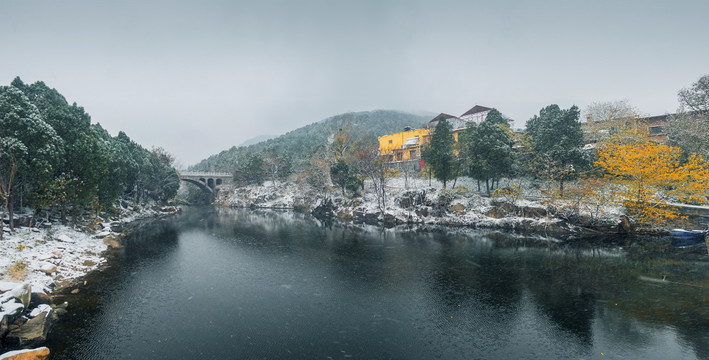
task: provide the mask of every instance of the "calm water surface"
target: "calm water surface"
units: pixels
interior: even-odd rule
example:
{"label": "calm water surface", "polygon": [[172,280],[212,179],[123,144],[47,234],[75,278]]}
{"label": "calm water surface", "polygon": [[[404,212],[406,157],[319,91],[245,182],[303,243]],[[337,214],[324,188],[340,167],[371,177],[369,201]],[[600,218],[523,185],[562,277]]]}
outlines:
{"label": "calm water surface", "polygon": [[[654,239],[640,245],[616,241],[576,247],[542,238],[487,231],[453,232],[419,232],[411,230],[355,230],[336,225],[324,225],[296,214],[196,208],[187,210],[185,214],[133,233],[126,246],[104,271],[90,275],[78,295],[67,295],[70,311],[49,336],[54,359],[553,359],[709,359],[709,266],[700,256],[667,255],[664,241]],[[673,282],[658,282],[663,277]]]}

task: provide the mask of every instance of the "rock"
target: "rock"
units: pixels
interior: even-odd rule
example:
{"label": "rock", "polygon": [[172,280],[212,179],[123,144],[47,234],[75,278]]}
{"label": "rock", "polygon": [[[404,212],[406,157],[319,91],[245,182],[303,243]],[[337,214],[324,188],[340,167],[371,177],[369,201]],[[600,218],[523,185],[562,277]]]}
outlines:
{"label": "rock", "polygon": [[46,262],[42,262],[39,271],[49,275],[57,270],[57,266],[51,263]]}
{"label": "rock", "polygon": [[624,215],[621,215],[619,224],[617,226],[619,232],[622,233],[633,233],[635,229],[628,216]]}
{"label": "rock", "polygon": [[519,207],[511,203],[507,202],[501,202],[495,205],[510,214],[515,214],[519,212]]}
{"label": "rock", "polygon": [[63,252],[60,250],[56,250],[52,252],[52,253],[56,258],[61,259],[62,257]]}
{"label": "rock", "polygon": [[393,225],[397,223],[397,219],[394,215],[386,213],[386,214],[383,215],[382,222],[385,225]]}
{"label": "rock", "polygon": [[77,294],[81,291],[77,288],[75,290],[74,288],[71,292],[71,294]]}
{"label": "rock", "polygon": [[459,214],[465,213],[465,206],[462,204],[458,203],[451,206],[451,211],[452,211]]}
{"label": "rock", "polygon": [[507,213],[502,209],[497,207],[493,207],[493,208],[486,212],[485,215],[492,218],[496,218],[498,219],[503,218],[507,216]]}
{"label": "rock", "polygon": [[5,314],[9,316],[9,322],[13,322],[13,321],[20,316],[26,307],[21,303],[17,300],[13,298],[12,300],[4,302],[0,306],[0,310]]}
{"label": "rock", "polygon": [[49,313],[52,309],[50,305],[46,304],[40,304],[39,306],[35,308],[29,313],[29,317],[32,318],[37,316],[43,313],[49,314]]}
{"label": "rock", "polygon": [[416,214],[420,217],[427,217],[429,214],[429,208],[427,207],[416,208]]}
{"label": "rock", "polygon": [[29,308],[34,308],[41,304],[51,304],[52,300],[50,296],[44,293],[33,292],[32,294],[31,292],[31,298],[29,306]]}
{"label": "rock", "polygon": [[103,238],[104,245],[105,244],[114,249],[118,249],[123,248],[123,245],[119,239],[119,238],[113,235],[109,235]]}
{"label": "rock", "polygon": [[63,234],[56,236],[54,239],[61,242],[74,243],[75,241],[71,238],[68,236],[64,234]]}
{"label": "rock", "polygon": [[334,204],[330,201],[326,201],[314,208],[311,213],[315,218],[320,219],[329,219],[335,216],[335,212],[334,214],[335,209]]}
{"label": "rock", "polygon": [[9,332],[10,320],[10,315],[3,315],[0,319],[0,339],[4,338],[7,333]]}
{"label": "rock", "polygon": [[46,312],[42,312],[22,325],[18,328],[10,331],[8,335],[5,338],[5,343],[12,347],[20,347],[33,346],[45,342],[47,334],[51,328],[58,319],[56,313],[51,309]]}
{"label": "rock", "polygon": [[12,351],[0,355],[0,360],[44,360],[48,358],[50,354],[50,350],[46,347],[41,347],[39,348],[31,349],[27,349]]}
{"label": "rock", "polygon": [[[16,286],[15,288],[3,295],[2,299],[17,299],[22,305],[25,308],[29,307],[30,302],[31,298],[31,287],[29,283],[24,283],[19,286]],[[5,308],[5,304],[3,304],[3,308]]]}
{"label": "rock", "polygon": [[123,231],[123,227],[121,223],[117,221],[116,221],[109,223],[111,231],[116,232],[121,232]]}
{"label": "rock", "polygon": [[523,217],[532,218],[541,218],[546,217],[548,213],[546,209],[541,207],[523,207],[522,210]]}

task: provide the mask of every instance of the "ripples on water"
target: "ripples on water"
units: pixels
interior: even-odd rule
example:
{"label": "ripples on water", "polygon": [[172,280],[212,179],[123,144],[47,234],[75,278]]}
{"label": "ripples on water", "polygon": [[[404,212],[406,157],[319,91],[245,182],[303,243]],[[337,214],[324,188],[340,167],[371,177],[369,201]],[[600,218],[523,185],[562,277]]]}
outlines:
{"label": "ripples on water", "polygon": [[610,239],[582,247],[544,237],[474,230],[452,232],[327,226],[294,213],[191,209],[182,216],[133,233],[125,250],[117,255],[110,268],[88,277],[88,286],[77,296],[69,296],[70,313],[52,334],[49,345],[58,359],[207,359],[211,358],[434,359],[640,358],[648,359],[709,358],[708,262],[656,254],[659,240],[650,240],[652,251],[642,250],[645,245]]}

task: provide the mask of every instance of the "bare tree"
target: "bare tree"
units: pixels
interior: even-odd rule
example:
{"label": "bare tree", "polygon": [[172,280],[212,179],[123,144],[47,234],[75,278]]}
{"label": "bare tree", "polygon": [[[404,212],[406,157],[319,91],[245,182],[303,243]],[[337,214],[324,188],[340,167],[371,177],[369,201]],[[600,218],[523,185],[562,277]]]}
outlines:
{"label": "bare tree", "polygon": [[666,130],[668,137],[667,144],[674,146],[679,146],[684,151],[684,155],[688,156],[693,153],[704,156],[705,158],[709,157],[709,119],[709,75],[706,75],[701,78],[689,88],[682,89],[678,92],[678,96],[680,103],[680,107],[677,114],[671,117],[666,126]]}
{"label": "bare tree", "polygon": [[354,156],[356,165],[359,170],[364,176],[372,181],[373,186],[377,200],[377,204],[381,214],[384,214],[386,207],[386,184],[392,173],[391,169],[387,167],[383,158],[379,156],[378,147],[374,146],[371,146],[359,152]]}
{"label": "bare tree", "polygon": [[709,115],[709,75],[704,75],[697,80],[691,87],[683,89],[678,92],[678,96],[681,106],[680,110],[683,112],[685,111],[701,113],[705,115]]}
{"label": "bare tree", "polygon": [[603,102],[595,102],[587,106],[584,110],[584,116],[586,120],[586,141],[602,143],[609,141],[611,138],[615,142],[634,142],[641,137],[637,123],[639,115],[637,109],[631,105],[627,99]]}

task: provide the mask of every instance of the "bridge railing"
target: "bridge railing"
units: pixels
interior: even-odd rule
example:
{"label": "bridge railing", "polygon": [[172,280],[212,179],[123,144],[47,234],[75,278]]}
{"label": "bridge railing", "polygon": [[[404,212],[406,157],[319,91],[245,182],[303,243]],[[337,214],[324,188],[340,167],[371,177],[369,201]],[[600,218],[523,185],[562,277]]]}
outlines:
{"label": "bridge railing", "polygon": [[231,173],[219,172],[183,172],[179,174],[181,175],[180,176],[211,177],[231,177],[232,175]]}

